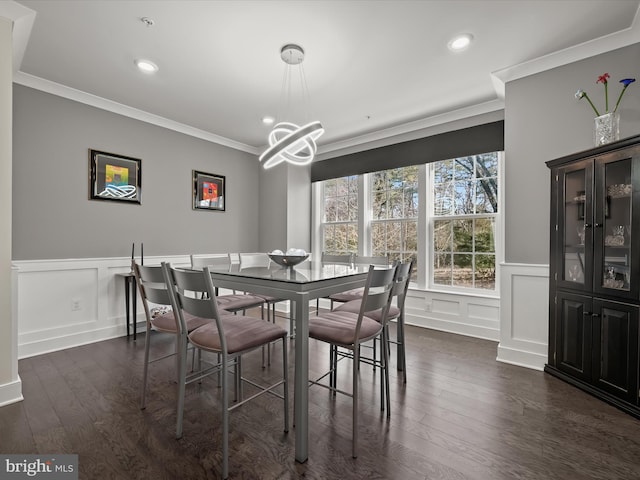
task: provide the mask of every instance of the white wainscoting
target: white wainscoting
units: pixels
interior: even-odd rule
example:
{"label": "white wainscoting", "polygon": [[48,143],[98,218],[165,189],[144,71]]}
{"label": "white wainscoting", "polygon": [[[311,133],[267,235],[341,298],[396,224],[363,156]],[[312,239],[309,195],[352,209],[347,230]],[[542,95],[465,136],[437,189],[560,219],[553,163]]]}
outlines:
{"label": "white wainscoting", "polygon": [[[129,258],[99,258],[29,261],[15,261],[17,278],[13,301],[17,305],[18,345],[18,359],[125,335],[124,281],[115,274],[129,272]],[[501,269],[502,299],[445,292],[410,290],[406,303],[406,320],[408,324],[495,341],[499,341],[497,360],[541,370],[546,362],[548,330],[548,266],[512,264],[505,264]],[[189,255],[179,256],[145,258],[145,264],[158,264],[162,261],[169,261],[175,265],[189,265]],[[138,301],[138,330],[144,329],[144,314]],[[79,303],[80,309],[72,309]]]}
{"label": "white wainscoting", "polygon": [[498,348],[497,360],[504,362],[539,370],[543,370],[544,366],[547,361],[548,347],[548,327],[549,305],[548,301],[549,283],[549,265],[513,264],[501,264],[501,285],[502,291],[500,313],[500,342]]}
{"label": "white wainscoting", "polygon": [[409,290],[405,304],[405,322],[408,324],[479,338],[498,341],[499,337],[500,317],[499,313],[500,303],[499,298],[435,291]]}
{"label": "white wainscoting", "polygon": [[[17,287],[14,291],[12,300],[17,307],[18,343],[18,359],[126,335],[124,280],[115,274],[130,272],[130,258],[95,258],[90,259],[41,260],[33,261],[14,261],[13,265],[17,268]],[[162,261],[168,261],[175,265],[191,264],[189,256],[145,258],[145,264],[158,264]],[[139,331],[144,328],[144,313],[138,297],[137,319]]]}

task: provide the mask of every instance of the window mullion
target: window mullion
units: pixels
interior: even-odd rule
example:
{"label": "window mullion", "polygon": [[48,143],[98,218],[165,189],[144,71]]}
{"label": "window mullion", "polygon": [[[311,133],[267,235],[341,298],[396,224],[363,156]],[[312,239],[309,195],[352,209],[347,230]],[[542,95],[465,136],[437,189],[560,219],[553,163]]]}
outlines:
{"label": "window mullion", "polygon": [[418,237],[417,242],[417,268],[418,274],[417,278],[418,288],[428,288],[431,269],[434,260],[433,243],[428,240],[432,237],[431,228],[431,220],[433,212],[432,203],[432,198],[429,194],[433,189],[429,187],[431,184],[431,172],[427,165],[423,164],[418,167],[418,216],[417,233]]}
{"label": "window mullion", "polygon": [[371,255],[372,233],[371,223],[372,217],[371,187],[371,174],[364,174],[359,176],[358,181],[358,242],[358,255],[365,256]]}

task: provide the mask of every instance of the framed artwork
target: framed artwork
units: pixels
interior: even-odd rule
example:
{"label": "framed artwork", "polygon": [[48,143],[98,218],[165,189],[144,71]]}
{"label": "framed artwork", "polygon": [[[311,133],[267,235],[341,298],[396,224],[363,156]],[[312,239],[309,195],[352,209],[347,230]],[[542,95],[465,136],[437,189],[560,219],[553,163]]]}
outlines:
{"label": "framed artwork", "polygon": [[193,209],[211,210],[218,211],[225,211],[225,177],[220,175],[211,174],[194,170],[192,182],[193,186]]}
{"label": "framed artwork", "polygon": [[90,199],[125,202],[139,204],[141,203],[141,160],[134,158],[90,149],[89,153],[90,173]]}

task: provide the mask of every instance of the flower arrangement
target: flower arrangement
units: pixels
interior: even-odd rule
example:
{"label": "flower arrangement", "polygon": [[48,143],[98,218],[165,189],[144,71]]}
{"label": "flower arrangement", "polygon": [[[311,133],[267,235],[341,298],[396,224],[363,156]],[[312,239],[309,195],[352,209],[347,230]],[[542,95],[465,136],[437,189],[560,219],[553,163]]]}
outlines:
{"label": "flower arrangement", "polygon": [[[609,113],[608,88],[608,80],[611,76],[607,73],[605,73],[598,77],[597,83],[601,83],[604,85],[605,95],[605,113]],[[612,113],[616,113],[623,95],[630,84],[636,81],[634,78],[627,78],[619,81],[623,86],[623,87],[616,102]],[[575,93],[575,97],[578,99],[586,98],[598,118],[601,115],[585,91],[580,89]]]}

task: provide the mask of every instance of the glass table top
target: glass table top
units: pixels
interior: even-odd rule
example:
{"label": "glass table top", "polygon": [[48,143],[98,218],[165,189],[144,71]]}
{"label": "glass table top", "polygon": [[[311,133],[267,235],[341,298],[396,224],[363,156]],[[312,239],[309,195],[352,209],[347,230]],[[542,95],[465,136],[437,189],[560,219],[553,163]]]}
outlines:
{"label": "glass table top", "polygon": [[363,265],[353,266],[333,264],[323,264],[319,262],[305,262],[294,267],[284,267],[274,264],[269,267],[247,267],[243,268],[238,264],[233,264],[230,266],[210,266],[209,271],[217,274],[258,279],[268,279],[285,282],[294,283],[307,283],[352,276],[360,275],[368,272],[368,265]]}

